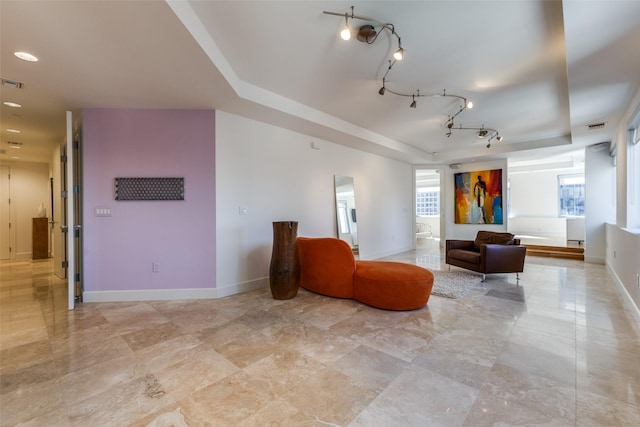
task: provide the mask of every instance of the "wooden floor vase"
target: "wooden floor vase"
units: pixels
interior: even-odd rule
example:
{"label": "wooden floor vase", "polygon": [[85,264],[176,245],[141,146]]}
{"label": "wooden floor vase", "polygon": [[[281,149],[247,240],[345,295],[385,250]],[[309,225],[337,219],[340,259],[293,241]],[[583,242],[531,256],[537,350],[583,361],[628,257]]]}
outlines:
{"label": "wooden floor vase", "polygon": [[295,221],[282,221],[278,222],[273,222],[273,243],[272,256],[270,266],[270,286],[273,298],[280,300],[292,299],[297,295],[299,284],[299,263],[296,248],[297,229],[298,223]]}

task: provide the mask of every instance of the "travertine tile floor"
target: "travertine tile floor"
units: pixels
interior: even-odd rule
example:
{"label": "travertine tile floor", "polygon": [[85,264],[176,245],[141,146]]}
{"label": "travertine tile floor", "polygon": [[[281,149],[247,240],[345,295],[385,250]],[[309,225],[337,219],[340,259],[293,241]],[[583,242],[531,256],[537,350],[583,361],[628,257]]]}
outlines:
{"label": "travertine tile floor", "polygon": [[[75,311],[67,312],[65,284],[50,275],[51,261],[1,261],[0,425],[59,426],[388,426],[482,426],[489,425],[640,426],[640,328],[605,267],[581,262],[528,257],[520,282],[526,302],[485,295],[489,289],[508,290],[516,286],[515,275],[493,275],[484,285],[455,300],[432,296],[426,308],[410,312],[381,311],[352,301],[332,299],[301,290],[295,300],[273,301],[267,288],[216,300],[81,304]],[[445,270],[440,251],[428,243],[417,250],[389,258]]]}

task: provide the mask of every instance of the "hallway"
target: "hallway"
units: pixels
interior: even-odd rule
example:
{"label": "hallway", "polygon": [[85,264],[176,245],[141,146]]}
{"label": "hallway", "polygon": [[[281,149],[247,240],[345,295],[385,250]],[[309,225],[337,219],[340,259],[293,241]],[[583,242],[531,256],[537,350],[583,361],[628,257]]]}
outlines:
{"label": "hallway", "polygon": [[[640,328],[605,267],[571,260],[529,257],[520,281],[525,303],[492,296],[486,290],[516,287],[515,275],[494,275],[458,300],[432,296],[426,308],[409,312],[392,312],[374,309],[352,301],[329,298],[301,290],[295,300],[275,301],[267,288],[216,300],[131,302],[83,304],[68,313],[66,283],[51,277],[52,261],[0,261],[0,376],[0,426],[125,426],[279,425],[426,426],[472,426],[540,424],[566,426],[635,426],[640,418]],[[420,244],[420,249],[388,258],[418,264],[434,270],[447,270],[434,240]]]}

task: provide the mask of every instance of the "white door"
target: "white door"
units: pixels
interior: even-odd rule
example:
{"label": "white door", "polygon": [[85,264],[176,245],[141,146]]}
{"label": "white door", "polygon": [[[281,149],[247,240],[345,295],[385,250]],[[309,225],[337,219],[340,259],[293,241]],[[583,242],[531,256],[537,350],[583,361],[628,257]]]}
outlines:
{"label": "white door", "polygon": [[63,196],[63,192],[66,187],[66,169],[65,160],[66,144],[62,144],[56,152],[59,161],[53,162],[52,171],[53,181],[52,185],[53,189],[53,205],[51,218],[52,226],[52,246],[54,269],[55,275],[62,279],[67,278],[67,271],[65,266],[66,258],[65,252],[66,250],[66,234],[62,233],[61,225],[66,224],[66,220],[63,220],[64,214],[66,207],[66,200]]}
{"label": "white door", "polygon": [[10,206],[10,170],[9,166],[3,165],[0,168],[0,239],[0,260],[11,259],[11,229]]}
{"label": "white door", "polygon": [[66,243],[66,250],[62,252],[66,255],[66,260],[68,291],[68,305],[70,310],[75,309],[76,287],[76,278],[75,274],[76,268],[76,241],[74,236],[75,214],[73,193],[74,195],[74,164],[73,123],[72,112],[66,111],[66,145],[64,155],[66,160],[63,164],[63,170],[66,165],[66,173],[62,172],[66,177],[66,186],[63,191],[66,197],[63,198],[64,209],[65,213],[63,215],[61,228],[65,237],[62,241]]}

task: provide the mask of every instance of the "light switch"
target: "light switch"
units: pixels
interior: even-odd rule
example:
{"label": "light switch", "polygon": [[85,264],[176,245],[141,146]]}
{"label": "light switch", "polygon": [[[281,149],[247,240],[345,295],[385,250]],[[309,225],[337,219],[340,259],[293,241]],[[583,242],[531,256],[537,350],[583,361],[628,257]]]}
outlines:
{"label": "light switch", "polygon": [[96,207],[94,211],[94,215],[97,217],[111,217],[112,215],[111,208],[109,207]]}

